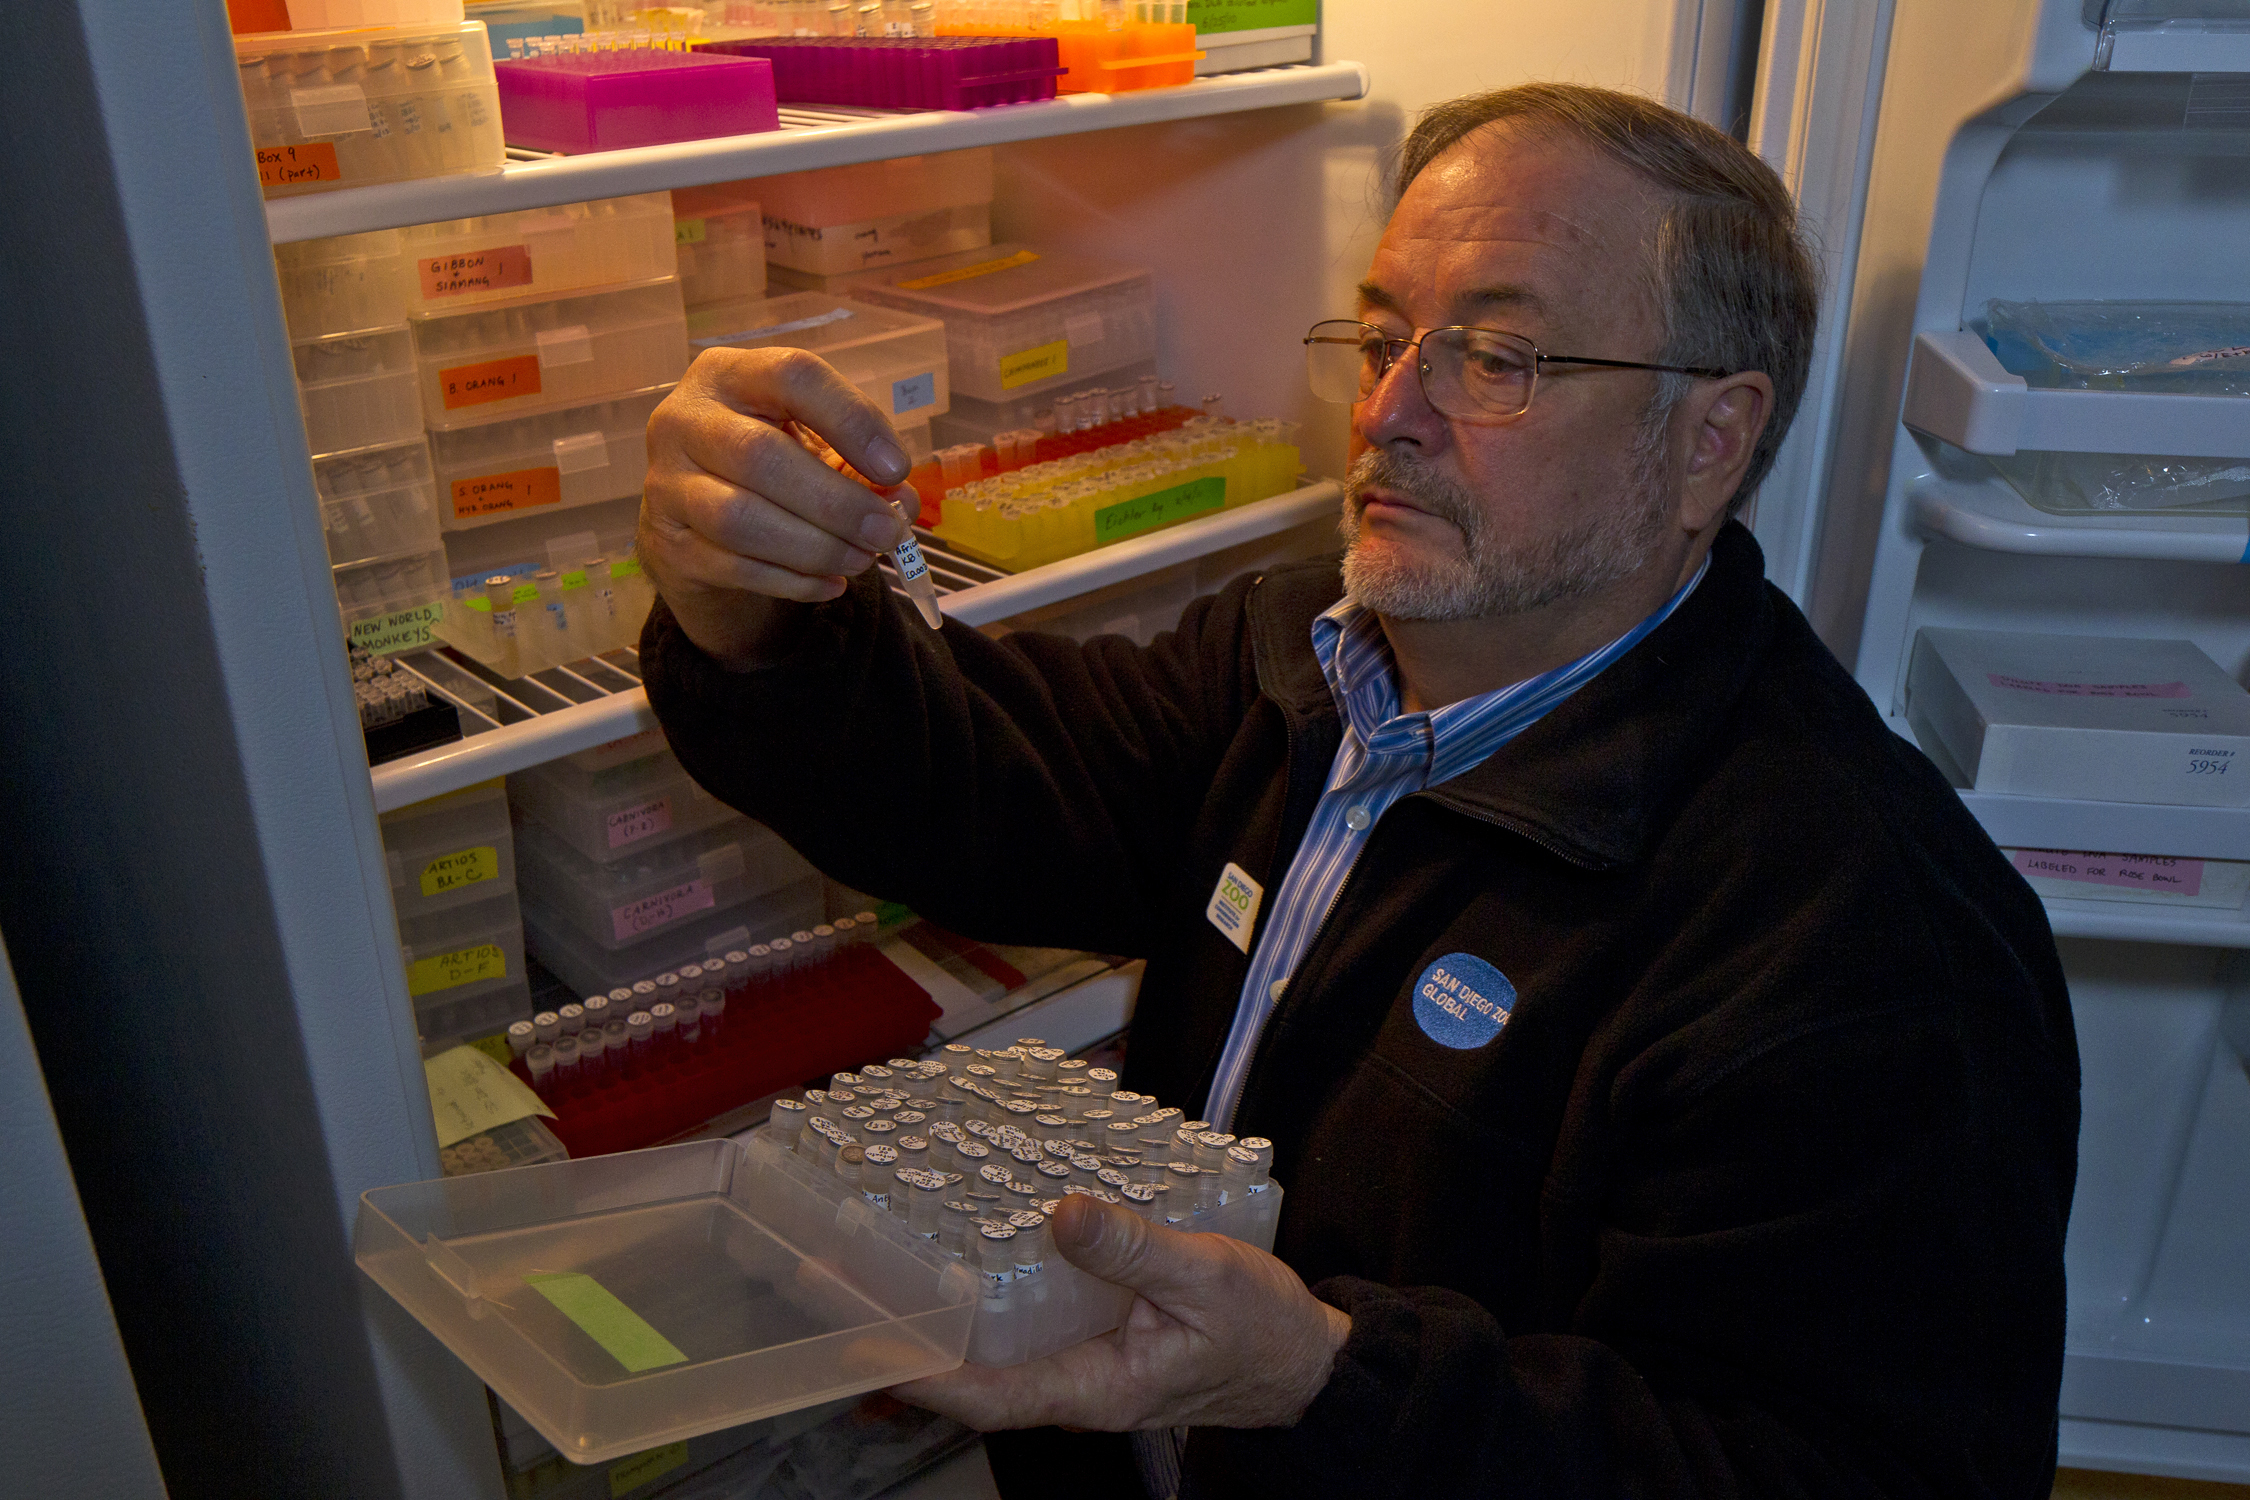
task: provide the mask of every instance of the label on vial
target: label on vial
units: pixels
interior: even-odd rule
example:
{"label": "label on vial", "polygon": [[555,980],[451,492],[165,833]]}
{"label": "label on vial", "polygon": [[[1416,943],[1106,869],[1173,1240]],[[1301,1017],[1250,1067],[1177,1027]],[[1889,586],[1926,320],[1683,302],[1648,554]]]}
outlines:
{"label": "label on vial", "polygon": [[531,354],[442,369],[439,375],[442,405],[448,411],[538,394],[542,391],[540,356]]}
{"label": "label on vial", "polygon": [[496,846],[486,845],[455,851],[429,861],[420,872],[419,885],[423,897],[435,897],[477,883],[498,878],[499,868]]}
{"label": "label on vial", "polygon": [[408,967],[408,988],[412,997],[473,983],[505,979],[508,973],[506,953],[498,944],[485,943],[473,947],[414,960]]}
{"label": "label on vial", "polygon": [[999,357],[998,366],[1000,382],[1003,389],[1014,389],[1036,381],[1067,374],[1069,369],[1069,340],[1059,339],[1049,343]]}
{"label": "label on vial", "polygon": [[649,1484],[659,1477],[684,1467],[690,1461],[690,1449],[685,1441],[672,1443],[636,1454],[612,1466],[608,1472],[609,1492],[613,1500],[623,1500],[624,1496]]}
{"label": "label on vial", "polygon": [[1036,261],[1039,257],[1035,251],[1023,250],[1006,256],[942,272],[893,283],[898,289],[912,291],[926,290],[999,272]]}
{"label": "label on vial", "polygon": [[1094,515],[1095,543],[1097,547],[1174,524],[1200,514],[1221,510],[1225,507],[1226,483],[1223,476],[1210,476],[1095,510]]}
{"label": "label on vial", "polygon": [[936,401],[934,371],[926,371],[891,383],[893,415],[901,415],[935,405]]}
{"label": "label on vial", "polygon": [[1235,863],[1225,864],[1207,909],[1207,919],[1232,943],[1245,954],[1249,953],[1264,889]]}
{"label": "label on vial", "polygon": [[528,247],[520,244],[420,259],[417,263],[422,297],[432,299],[531,285],[534,271]]}
{"label": "label on vial", "polygon": [[458,479],[451,483],[452,506],[456,519],[468,519],[560,504],[560,469],[554,465]]}
{"label": "label on vial", "polygon": [[615,849],[671,828],[673,819],[668,797],[660,797],[611,814],[606,819],[608,848]]}
{"label": "label on vial", "polygon": [[300,145],[256,148],[260,184],[265,188],[309,183],[342,181],[335,144],[324,142],[307,142]]}
{"label": "label on vial", "polygon": [[927,572],[927,564],[916,540],[910,536],[894,550],[894,563],[898,567],[902,582],[910,582]]}
{"label": "label on vial", "polygon": [[716,903],[708,882],[699,879],[684,883],[640,900],[612,909],[614,939],[621,942],[696,912],[711,909]]}
{"label": "label on vial", "polygon": [[2204,861],[2171,857],[2020,849],[2009,851],[2014,868],[2024,876],[2095,885],[2162,892],[2185,897],[2198,896],[2203,882]]}
{"label": "label on vial", "polygon": [[1417,1024],[1434,1042],[1457,1051],[1482,1047],[1498,1036],[1509,1020],[1517,990],[1501,971],[1485,960],[1464,952],[1446,954],[1428,966],[1414,985],[1413,1011]]}
{"label": "label on vial", "polygon": [[348,632],[351,644],[371,654],[383,655],[428,648],[435,643],[434,629],[443,619],[447,607],[443,600],[352,623]]}

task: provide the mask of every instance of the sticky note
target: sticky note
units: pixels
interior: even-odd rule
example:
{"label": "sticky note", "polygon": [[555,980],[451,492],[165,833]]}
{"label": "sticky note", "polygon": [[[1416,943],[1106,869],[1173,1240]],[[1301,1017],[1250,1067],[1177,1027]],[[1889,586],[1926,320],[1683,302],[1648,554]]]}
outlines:
{"label": "sticky note", "polygon": [[1003,389],[1011,389],[1040,380],[1069,373],[1069,341],[1056,340],[1049,343],[1000,357],[998,363],[1000,382]]}
{"label": "sticky note", "polygon": [[534,1273],[526,1275],[524,1281],[591,1337],[629,1372],[637,1373],[687,1361],[687,1356],[594,1278],[582,1273]]}
{"label": "sticky note", "polygon": [[463,1044],[425,1060],[425,1070],[440,1149],[483,1132],[534,1115],[553,1118],[555,1113],[506,1067],[478,1047]]}
{"label": "sticky note", "polygon": [[454,480],[451,485],[452,509],[457,519],[488,516],[560,503],[560,467],[551,465]]}

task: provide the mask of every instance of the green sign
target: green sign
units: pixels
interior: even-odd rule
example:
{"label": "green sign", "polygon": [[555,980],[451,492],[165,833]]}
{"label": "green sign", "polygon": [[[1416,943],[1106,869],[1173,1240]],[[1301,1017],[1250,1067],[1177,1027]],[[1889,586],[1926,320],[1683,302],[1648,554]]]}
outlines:
{"label": "green sign", "polygon": [[1188,17],[1201,34],[1258,30],[1280,27],[1317,25],[1319,17],[1319,0],[1189,0]]}
{"label": "green sign", "polygon": [[1211,476],[1098,509],[1093,513],[1097,548],[1142,533],[1159,529],[1200,514],[1224,509],[1226,488],[1224,477]]}

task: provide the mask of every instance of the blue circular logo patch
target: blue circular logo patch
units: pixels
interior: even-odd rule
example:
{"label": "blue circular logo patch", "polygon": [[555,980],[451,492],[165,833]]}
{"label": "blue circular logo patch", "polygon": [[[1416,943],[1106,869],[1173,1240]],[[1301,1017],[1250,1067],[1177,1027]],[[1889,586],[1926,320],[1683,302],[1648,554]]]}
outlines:
{"label": "blue circular logo patch", "polygon": [[1467,1050],[1483,1046],[1496,1038],[1509,1019],[1517,995],[1514,986],[1495,966],[1473,955],[1457,952],[1442,957],[1427,967],[1415,984],[1413,1008],[1418,1025],[1431,1039],[1448,1048]]}

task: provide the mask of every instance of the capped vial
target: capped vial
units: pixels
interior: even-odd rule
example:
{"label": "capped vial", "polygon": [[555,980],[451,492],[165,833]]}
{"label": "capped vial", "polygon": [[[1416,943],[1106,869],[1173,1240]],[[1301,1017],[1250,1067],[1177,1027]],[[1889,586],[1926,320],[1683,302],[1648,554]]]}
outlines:
{"label": "capped vial", "polygon": [[1114,1192],[1119,1192],[1130,1183],[1130,1177],[1125,1172],[1113,1167],[1100,1167],[1095,1174],[1095,1184]]}
{"label": "capped vial", "polygon": [[1014,1174],[1010,1167],[997,1162],[988,1162],[974,1169],[974,1176],[979,1180],[997,1187],[1011,1180]]}
{"label": "capped vial", "polygon": [[833,1169],[838,1179],[847,1187],[855,1190],[859,1188],[865,1163],[865,1148],[856,1143],[840,1147],[833,1164]]}
{"label": "capped vial", "polygon": [[792,1138],[810,1116],[810,1109],[803,1100],[783,1097],[773,1101],[769,1115],[769,1123],[787,1138]]}
{"label": "capped vial", "polygon": [[1027,1207],[1010,1213],[1007,1220],[1008,1227],[1016,1231],[1014,1269],[1019,1278],[1037,1274],[1043,1267],[1050,1240],[1047,1216],[1034,1207]]}
{"label": "capped vial", "polygon": [[1273,1156],[1273,1144],[1269,1139],[1261,1137],[1244,1137],[1237,1141],[1235,1149],[1250,1152],[1256,1157],[1256,1163],[1245,1186],[1245,1192],[1253,1194],[1264,1191],[1271,1185],[1270,1172]]}
{"label": "capped vial", "polygon": [[897,1173],[899,1181],[905,1185],[906,1209],[906,1225],[908,1232],[926,1240],[938,1238],[941,1230],[941,1212],[945,1188],[944,1178],[934,1172],[903,1168]]}
{"label": "capped vial", "polygon": [[1156,1216],[1159,1193],[1155,1187],[1145,1182],[1134,1182],[1119,1190],[1120,1196],[1131,1210],[1144,1219],[1152,1219]]}
{"label": "capped vial", "polygon": [[648,1011],[634,1010],[627,1015],[626,1020],[631,1039],[631,1055],[636,1060],[646,1060],[652,1048],[655,1030],[654,1020]]}
{"label": "capped vial", "polygon": [[1191,1163],[1175,1161],[1167,1165],[1166,1172],[1170,1191],[1164,1219],[1165,1223],[1179,1223],[1195,1214],[1200,1170]]}
{"label": "capped vial", "polygon": [[576,1037],[566,1035],[559,1038],[552,1046],[555,1065],[555,1077],[559,1085],[569,1085],[576,1081],[579,1070],[578,1043]]}
{"label": "capped vial", "polygon": [[1059,1191],[1073,1179],[1073,1169],[1069,1163],[1050,1160],[1041,1163],[1036,1169],[1037,1176],[1045,1180],[1044,1190],[1052,1192]]}
{"label": "capped vial", "polygon": [[896,1147],[878,1142],[864,1146],[862,1168],[859,1186],[864,1199],[877,1207],[889,1212],[893,1204],[897,1158]]}
{"label": "capped vial", "polygon": [[1014,1280],[1016,1275],[1014,1245],[1018,1232],[1002,1223],[991,1223],[978,1228],[979,1268],[989,1288],[1003,1286]]}
{"label": "capped vial", "polygon": [[642,1006],[632,987],[620,986],[608,990],[607,997],[614,1005],[622,1007],[628,1012]]}
{"label": "capped vial", "polygon": [[1233,1134],[1207,1130],[1196,1137],[1194,1163],[1208,1173],[1222,1170],[1226,1152],[1238,1142]]}
{"label": "capped vial", "polygon": [[554,1011],[543,1011],[534,1016],[533,1023],[537,1043],[551,1044],[561,1035],[560,1016]]}
{"label": "capped vial", "polygon": [[1227,1203],[1238,1201],[1248,1194],[1251,1177],[1258,1167],[1258,1155],[1236,1144],[1227,1150],[1220,1174],[1221,1201]]}
{"label": "capped vial", "polygon": [[564,1005],[557,1010],[559,1033],[564,1036],[574,1036],[584,1028],[584,1013],[582,1007],[574,1003]]}
{"label": "capped vial", "polygon": [[534,1023],[530,1021],[516,1021],[509,1025],[506,1033],[512,1055],[518,1058],[526,1056],[538,1040]]}
{"label": "capped vial", "polygon": [[547,1043],[535,1041],[526,1056],[526,1064],[534,1090],[543,1093],[552,1082],[555,1068],[555,1058],[553,1048]]}
{"label": "capped vial", "polygon": [[941,1200],[939,1211],[939,1247],[959,1258],[966,1255],[972,1221],[978,1212],[974,1203],[961,1199]]}
{"label": "capped vial", "polygon": [[860,1071],[862,1078],[871,1081],[888,1081],[894,1079],[896,1075],[893,1068],[879,1063],[864,1065]]}
{"label": "capped vial", "polygon": [[579,1002],[587,1025],[605,1025],[609,1018],[611,1003],[606,994],[585,997]]}

